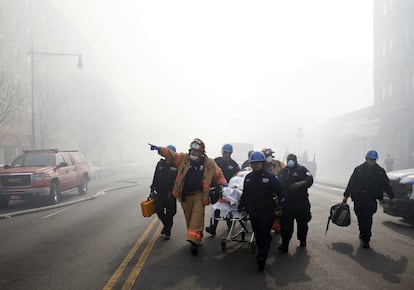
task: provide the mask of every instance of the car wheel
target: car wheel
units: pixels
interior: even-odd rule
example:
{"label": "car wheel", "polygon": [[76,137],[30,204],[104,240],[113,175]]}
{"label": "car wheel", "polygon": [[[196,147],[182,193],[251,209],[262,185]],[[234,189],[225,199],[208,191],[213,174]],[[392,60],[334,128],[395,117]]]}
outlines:
{"label": "car wheel", "polygon": [[88,181],[86,176],[83,176],[82,181],[78,189],[78,193],[81,195],[85,194],[87,193],[88,185]]}
{"label": "car wheel", "polygon": [[7,208],[9,203],[9,202],[8,198],[7,200],[0,200],[0,208]]}
{"label": "car wheel", "polygon": [[59,196],[58,185],[56,181],[53,181],[50,187],[49,202],[49,203],[53,205],[53,204],[57,204],[59,201]]}

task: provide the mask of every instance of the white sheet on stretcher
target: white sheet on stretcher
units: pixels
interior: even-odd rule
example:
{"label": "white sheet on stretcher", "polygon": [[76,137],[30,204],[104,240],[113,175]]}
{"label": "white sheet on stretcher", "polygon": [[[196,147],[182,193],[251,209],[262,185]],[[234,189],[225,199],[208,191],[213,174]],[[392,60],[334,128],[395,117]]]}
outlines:
{"label": "white sheet on stretcher", "polygon": [[243,217],[246,213],[241,213],[237,210],[239,203],[243,190],[244,180],[247,174],[251,172],[251,168],[247,168],[241,171],[240,171],[233,177],[230,180],[227,187],[225,187],[223,193],[223,197],[219,201],[212,205],[212,210],[213,216],[216,209],[220,209],[220,217],[225,218],[229,217],[229,213],[231,212],[233,217],[238,219]]}

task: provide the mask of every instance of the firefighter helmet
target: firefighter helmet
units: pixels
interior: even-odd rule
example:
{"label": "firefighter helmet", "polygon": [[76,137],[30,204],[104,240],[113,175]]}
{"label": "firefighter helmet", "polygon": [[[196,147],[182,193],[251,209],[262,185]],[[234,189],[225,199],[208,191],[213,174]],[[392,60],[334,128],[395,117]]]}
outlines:
{"label": "firefighter helmet", "polygon": [[197,151],[205,152],[205,146],[204,142],[200,139],[199,138],[195,138],[190,144],[190,149],[199,150]]}

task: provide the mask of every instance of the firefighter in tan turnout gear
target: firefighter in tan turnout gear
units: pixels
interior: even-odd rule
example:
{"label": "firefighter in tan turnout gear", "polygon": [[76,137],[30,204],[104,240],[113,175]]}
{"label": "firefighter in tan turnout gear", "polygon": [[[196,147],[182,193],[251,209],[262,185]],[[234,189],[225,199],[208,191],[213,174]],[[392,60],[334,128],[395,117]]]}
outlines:
{"label": "firefighter in tan turnout gear", "polygon": [[201,242],[203,235],[204,224],[205,206],[209,204],[209,191],[210,185],[213,181],[220,186],[227,182],[223,175],[221,169],[217,166],[215,162],[206,155],[204,142],[196,137],[190,144],[190,148],[188,153],[177,153],[165,147],[161,147],[150,144],[150,149],[155,150],[167,160],[177,167],[177,174],[172,194],[180,201],[185,217],[187,229],[187,240],[191,245],[191,252],[194,256],[198,254],[198,248]]}

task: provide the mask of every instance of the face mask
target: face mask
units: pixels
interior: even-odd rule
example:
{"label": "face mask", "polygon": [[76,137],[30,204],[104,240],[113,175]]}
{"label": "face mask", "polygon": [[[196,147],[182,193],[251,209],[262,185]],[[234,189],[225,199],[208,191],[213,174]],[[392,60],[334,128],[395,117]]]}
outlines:
{"label": "face mask", "polygon": [[267,162],[270,163],[274,160],[273,159],[271,156],[268,156],[266,159]]}
{"label": "face mask", "polygon": [[288,160],[287,165],[289,168],[293,168],[295,166],[296,162],[293,160]]}
{"label": "face mask", "polygon": [[190,153],[190,159],[193,161],[197,161],[199,158],[199,156],[191,155]]}

